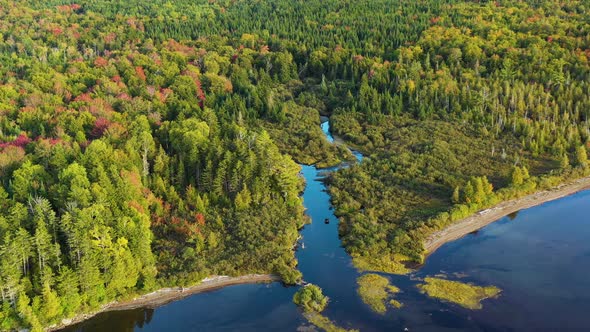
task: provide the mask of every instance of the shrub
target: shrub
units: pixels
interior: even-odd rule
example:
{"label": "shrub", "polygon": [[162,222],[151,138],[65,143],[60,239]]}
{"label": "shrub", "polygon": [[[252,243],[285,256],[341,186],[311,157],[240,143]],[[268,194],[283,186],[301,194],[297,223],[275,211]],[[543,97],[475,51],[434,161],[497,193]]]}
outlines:
{"label": "shrub", "polygon": [[326,306],[328,302],[328,298],[322,292],[321,288],[317,286],[312,284],[308,284],[295,293],[293,298],[293,302],[303,308],[304,311],[309,312],[319,312],[323,311]]}

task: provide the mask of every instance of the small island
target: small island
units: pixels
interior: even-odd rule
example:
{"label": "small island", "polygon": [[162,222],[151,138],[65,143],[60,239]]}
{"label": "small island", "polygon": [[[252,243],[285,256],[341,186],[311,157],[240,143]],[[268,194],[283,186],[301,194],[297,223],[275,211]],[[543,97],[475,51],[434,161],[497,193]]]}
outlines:
{"label": "small island", "polygon": [[424,293],[431,297],[443,300],[457,304],[468,309],[481,309],[482,307],[481,301],[488,298],[492,298],[496,297],[500,294],[501,290],[494,286],[487,286],[483,287],[461,282],[431,277],[424,278],[425,284],[418,285],[418,288]]}
{"label": "small island", "polygon": [[302,308],[306,312],[321,312],[324,310],[328,303],[329,298],[323,294],[321,288],[312,284],[308,284],[303,287],[295,294],[293,298],[293,302]]}
{"label": "small island", "polygon": [[[388,278],[375,274],[365,274],[357,279],[358,286],[359,286],[357,291],[364,303],[370,306],[372,310],[383,315],[387,310],[385,302],[387,298],[400,292],[400,289],[390,284]],[[389,303],[396,308],[400,308],[403,305],[398,301],[392,298]]]}
{"label": "small island", "polygon": [[329,319],[321,314],[328,304],[329,298],[323,294],[321,288],[312,284],[307,284],[296,292],[293,298],[293,302],[302,308],[304,312],[304,316],[310,323],[327,332],[354,332],[357,330],[347,330],[337,326]]}

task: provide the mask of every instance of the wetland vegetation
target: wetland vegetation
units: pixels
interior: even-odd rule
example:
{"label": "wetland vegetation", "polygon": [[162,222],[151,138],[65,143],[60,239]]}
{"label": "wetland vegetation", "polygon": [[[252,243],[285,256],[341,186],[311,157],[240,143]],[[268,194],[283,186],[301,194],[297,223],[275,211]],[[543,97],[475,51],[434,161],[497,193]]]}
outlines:
{"label": "wetland vegetation", "polygon": [[361,270],[407,273],[404,261],[424,262],[424,238],[458,219],[502,201],[590,174],[588,159],[590,96],[590,45],[587,1],[517,0],[484,1],[432,0],[189,1],[5,0],[0,0],[0,236],[0,330],[26,328],[36,331],[117,300],[128,299],[161,287],[193,285],[209,275],[278,274],[287,285],[302,281],[293,249],[306,218],[300,193],[304,187],[298,163],[331,166],[353,157],[347,149],[329,144],[318,127],[320,113],[331,117],[333,133],[369,157],[363,163],[333,172],[327,181],[340,224],[341,242]]}
{"label": "wetland vegetation", "polygon": [[428,277],[423,280],[426,283],[418,285],[419,289],[429,296],[435,298],[457,304],[468,309],[481,309],[483,300],[496,297],[501,293],[500,289],[494,286],[477,286],[472,284],[432,277]]}
{"label": "wetland vegetation", "polygon": [[[388,278],[375,274],[365,274],[357,279],[358,288],[357,291],[362,300],[368,305],[377,313],[384,314],[387,309],[386,307],[387,299],[400,292],[399,288],[393,285],[391,285]],[[390,299],[389,303],[396,308],[403,306],[400,302],[394,299]]]}

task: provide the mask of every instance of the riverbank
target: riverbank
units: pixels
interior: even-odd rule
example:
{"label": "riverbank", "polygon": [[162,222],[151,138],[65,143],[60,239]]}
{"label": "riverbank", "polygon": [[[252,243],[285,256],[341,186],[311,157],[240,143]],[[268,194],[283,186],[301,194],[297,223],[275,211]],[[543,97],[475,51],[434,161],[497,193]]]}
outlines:
{"label": "riverbank", "polygon": [[200,283],[194,286],[185,288],[180,287],[164,288],[158,290],[126,301],[118,301],[109,303],[105,305],[97,311],[79,315],[71,319],[64,319],[61,324],[49,327],[46,331],[57,331],[71,325],[77,324],[94,316],[100,313],[111,311],[136,309],[137,308],[153,308],[164,305],[171,302],[179,300],[194,294],[213,290],[233,285],[259,283],[265,283],[276,282],[281,280],[279,276],[268,274],[253,274],[238,277],[218,276],[214,276],[203,279]]}
{"label": "riverbank", "polygon": [[427,239],[424,244],[426,255],[430,255],[443,245],[448,242],[456,240],[464,236],[519,210],[530,208],[544,203],[565,197],[590,188],[590,177],[585,177],[569,183],[563,184],[552,189],[539,192],[501,203],[491,208],[480,211],[469,217],[458,221],[447,227],[430,235]]}

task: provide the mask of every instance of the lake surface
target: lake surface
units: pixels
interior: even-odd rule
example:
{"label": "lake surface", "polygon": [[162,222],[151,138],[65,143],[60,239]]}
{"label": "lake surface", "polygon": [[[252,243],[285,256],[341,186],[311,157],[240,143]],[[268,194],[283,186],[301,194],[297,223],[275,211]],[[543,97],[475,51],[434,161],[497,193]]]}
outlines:
{"label": "lake surface", "polygon": [[[385,275],[404,292],[395,297],[405,305],[400,309],[390,309],[383,316],[372,312],[356,295],[356,279],[360,274],[353,268],[350,258],[339,244],[337,220],[334,216],[326,189],[320,178],[326,173],[311,166],[302,166],[302,173],[308,183],[303,196],[308,215],[312,218],[312,224],[305,226],[301,233],[305,248],[296,252],[305,281],[319,285],[331,301],[323,314],[342,327],[370,331],[499,331],[547,331],[590,330],[590,190],[511,215],[459,240],[446,244],[430,256],[423,268],[408,276]],[[153,309],[141,309],[102,313],[91,319],[68,328],[63,331],[289,331],[303,330],[310,327],[291,299],[298,287],[285,287],[278,283],[266,284],[238,285],[196,295]],[[483,309],[474,311],[426,297],[415,288],[421,277],[445,274],[451,279],[483,285],[496,285],[503,290],[499,298],[484,300]],[[329,141],[333,142],[328,122],[323,122],[322,127]],[[362,155],[355,153],[357,159],[362,160]],[[325,218],[329,218],[329,225],[324,223]]]}

